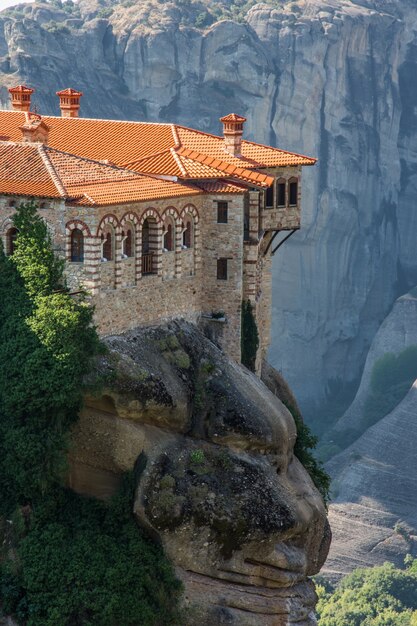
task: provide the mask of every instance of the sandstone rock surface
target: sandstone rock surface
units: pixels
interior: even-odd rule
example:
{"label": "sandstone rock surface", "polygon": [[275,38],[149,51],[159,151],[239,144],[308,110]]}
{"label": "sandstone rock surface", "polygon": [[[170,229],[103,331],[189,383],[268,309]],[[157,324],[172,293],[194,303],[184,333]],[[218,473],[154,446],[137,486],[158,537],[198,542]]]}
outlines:
{"label": "sandstone rock surface", "polygon": [[180,321],[162,327],[142,329],[105,339],[109,352],[100,359],[84,409],[73,434],[69,483],[76,491],[106,498],[116,489],[122,472],[135,467],[138,484],[134,509],[139,523],[154,537],[160,539],[185,585],[185,598],[189,613],[189,626],[232,624],[248,626],[314,625],[315,588],[308,577],[319,571],[328,553],[330,534],[324,505],[309,476],[294,455],[295,425],[289,412],[277,397],[252,373],[229,360],[192,325]]}
{"label": "sandstone rock surface", "polygon": [[39,111],[58,114],[56,90],[71,85],[84,91],[81,113],[85,116],[175,121],[219,133],[218,117],[234,109],[248,117],[246,137],[320,157],[318,165],[304,173],[302,229],[277,254],[274,267],[273,338],[270,359],[274,366],[282,370],[297,396],[304,414],[311,415],[326,395],[328,381],[347,382],[358,379],[373,335],[400,293],[417,282],[417,263],[414,240],[417,225],[416,202],[417,71],[416,6],[411,0],[386,1],[360,0],[296,0],[272,7],[262,3],[251,8],[244,23],[218,22],[205,29],[191,26],[184,18],[185,4],[152,2],[115,5],[107,18],[96,0],[79,0],[80,15],[76,17],[49,4],[27,4],[0,15],[0,104],[8,106],[7,85],[24,81],[36,86],[35,101]]}

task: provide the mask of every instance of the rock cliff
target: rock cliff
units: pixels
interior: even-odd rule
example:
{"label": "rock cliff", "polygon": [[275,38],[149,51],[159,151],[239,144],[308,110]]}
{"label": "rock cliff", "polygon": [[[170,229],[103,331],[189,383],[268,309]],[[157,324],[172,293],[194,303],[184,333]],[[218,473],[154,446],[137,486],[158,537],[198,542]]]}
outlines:
{"label": "rock cliff", "polygon": [[[252,373],[228,359],[192,325],[180,321],[162,327],[141,329],[106,339],[108,353],[100,358],[90,384],[92,389],[72,436],[69,483],[76,491],[98,497],[106,497],[114,493],[123,471],[135,468],[138,483],[134,510],[138,521],[155,539],[161,541],[185,586],[185,600],[188,611],[187,626],[209,626],[224,624],[244,626],[314,626],[315,587],[308,577],[318,572],[327,556],[330,534],[323,502],[306,471],[294,455],[295,425],[289,412],[277,397]],[[272,385],[273,371],[268,369],[268,379]]]}
{"label": "rock cliff", "polygon": [[84,91],[82,114],[86,116],[176,121],[219,133],[218,117],[234,109],[248,116],[247,137],[318,156],[319,165],[305,173],[302,229],[277,254],[274,266],[274,291],[272,363],[284,372],[305,412],[311,414],[327,393],[329,382],[344,384],[358,379],[371,339],[398,295],[417,280],[417,258],[414,252],[416,181],[417,70],[416,7],[410,0],[302,0],[253,6],[240,24],[227,20],[202,28],[195,27],[205,22],[192,13],[198,2],[124,2],[111,8],[90,0],[82,0],[76,5],[26,4],[0,14],[0,103],[8,106],[6,86],[23,80],[37,87],[36,102],[40,112],[58,113],[55,91],[70,84]]}
{"label": "rock cliff", "polygon": [[[352,404],[336,425],[329,438],[351,431],[356,431],[356,441],[326,464],[333,479],[334,499],[330,507],[329,516],[333,532],[333,541],[329,557],[324,570],[325,575],[337,578],[357,567],[372,566],[388,560],[402,567],[406,553],[417,554],[417,513],[415,503],[415,495],[417,488],[417,460],[415,452],[415,444],[417,437],[417,380],[411,387],[395,408],[385,416],[383,411],[373,426],[366,428],[366,401],[372,389],[371,382],[375,364],[387,353],[398,355],[404,354],[404,350],[417,345],[417,300],[414,289],[409,293],[399,298],[378,331],[371,346],[357,395]],[[387,383],[386,394],[389,394],[389,370],[387,369]]]}

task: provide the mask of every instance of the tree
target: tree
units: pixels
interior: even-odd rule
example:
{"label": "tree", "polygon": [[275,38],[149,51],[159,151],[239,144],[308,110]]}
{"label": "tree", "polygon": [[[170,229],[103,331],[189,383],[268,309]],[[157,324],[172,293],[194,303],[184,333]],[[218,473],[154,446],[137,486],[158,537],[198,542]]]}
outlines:
{"label": "tree", "polygon": [[390,562],[378,567],[356,570],[343,579],[334,592],[327,592],[322,586],[318,586],[319,601],[317,607],[319,618],[319,626],[413,626],[417,609],[417,562],[413,561],[411,565],[405,570],[398,569]]}

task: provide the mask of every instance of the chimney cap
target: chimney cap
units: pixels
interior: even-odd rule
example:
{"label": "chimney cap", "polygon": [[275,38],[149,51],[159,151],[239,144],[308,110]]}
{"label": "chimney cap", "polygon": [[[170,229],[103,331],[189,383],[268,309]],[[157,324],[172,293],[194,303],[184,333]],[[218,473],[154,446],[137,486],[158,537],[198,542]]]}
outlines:
{"label": "chimney cap", "polygon": [[225,123],[232,122],[243,123],[247,121],[248,120],[244,117],[234,113],[232,113],[220,118],[221,122]]}
{"label": "chimney cap", "polygon": [[80,97],[84,94],[83,93],[72,88],[67,88],[56,92],[57,97],[58,96],[67,96]]}
{"label": "chimney cap", "polygon": [[11,94],[15,93],[26,94],[33,94],[35,90],[31,88],[24,85],[17,85],[17,86],[9,88],[8,90]]}

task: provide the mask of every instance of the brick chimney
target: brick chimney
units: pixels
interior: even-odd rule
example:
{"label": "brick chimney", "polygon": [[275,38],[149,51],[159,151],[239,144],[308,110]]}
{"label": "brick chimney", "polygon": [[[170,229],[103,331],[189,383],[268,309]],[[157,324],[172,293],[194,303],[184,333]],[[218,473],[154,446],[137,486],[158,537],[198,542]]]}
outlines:
{"label": "brick chimney", "polygon": [[25,123],[20,128],[22,135],[23,142],[36,142],[46,144],[48,143],[49,128],[38,114],[30,112],[25,112]]}
{"label": "brick chimney", "polygon": [[31,96],[34,92],[34,90],[24,85],[20,85],[8,89],[11,97],[11,103],[14,110],[19,111],[29,112],[31,103]]}
{"label": "brick chimney", "polygon": [[68,88],[55,93],[59,96],[60,102],[61,116],[74,118],[79,116],[80,102],[80,97],[84,94],[71,88]]}
{"label": "brick chimney", "polygon": [[233,113],[219,119],[223,124],[224,146],[226,152],[236,157],[241,157],[241,143],[243,132],[243,126],[247,119],[234,113]]}

